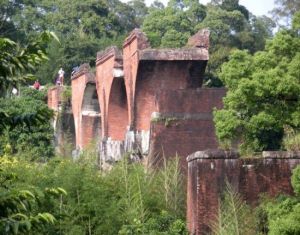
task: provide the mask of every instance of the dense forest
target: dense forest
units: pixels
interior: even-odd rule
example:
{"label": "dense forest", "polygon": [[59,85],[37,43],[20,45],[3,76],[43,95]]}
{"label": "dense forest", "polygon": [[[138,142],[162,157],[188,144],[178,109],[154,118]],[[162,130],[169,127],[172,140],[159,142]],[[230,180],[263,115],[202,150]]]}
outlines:
{"label": "dense forest", "polygon": [[[118,0],[92,0],[84,1],[74,0],[71,5],[66,1],[50,1],[46,0],[32,1],[20,1],[2,0],[0,10],[1,24],[0,33],[1,37],[8,37],[24,46],[44,30],[55,32],[61,42],[53,41],[46,47],[49,61],[38,68],[35,75],[44,83],[51,82],[60,67],[65,68],[68,78],[72,68],[86,62],[94,66],[96,53],[112,45],[120,46],[124,39],[130,31],[137,27],[141,28],[147,35],[150,40],[152,47],[168,47],[173,48],[184,46],[188,38],[202,28],[209,27],[211,34],[210,62],[207,72],[207,84],[214,86],[223,85],[218,78],[217,73],[222,63],[227,60],[230,52],[235,48],[248,50],[252,53],[263,49],[267,39],[271,38],[275,23],[272,19],[266,16],[255,16],[236,0],[213,1],[205,6],[196,0],[189,0],[185,1],[171,0],[166,7],[157,0],[148,8],[143,0],[135,0],[124,3]],[[278,6],[279,10],[286,4],[283,0]],[[285,9],[287,13],[295,9]]]}
{"label": "dense forest", "polygon": [[[53,82],[59,68],[64,67],[68,84],[73,67],[86,62],[94,66],[96,53],[111,45],[120,46],[130,31],[138,26],[145,32],[153,48],[176,48],[184,46],[188,38],[202,28],[210,28],[210,58],[205,76],[205,86],[212,87],[226,86],[228,92],[224,100],[224,109],[213,111],[217,137],[223,149],[236,148],[246,156],[265,150],[300,150],[300,2],[296,0],[276,0],[271,19],[267,16],[255,16],[237,0],[213,0],[205,6],[196,0],[170,0],[166,7],[158,0],[148,7],[143,0],[134,0],[124,3],[118,0],[75,0],[71,2],[63,0],[0,0],[0,234],[116,234],[125,235],[136,234],[171,235],[188,234],[185,223],[185,184],[176,159],[165,163],[161,169],[147,169],[141,164],[132,164],[126,157],[109,172],[102,172],[95,163],[96,154],[93,145],[82,153],[77,161],[73,161],[68,150],[64,156],[58,156],[53,146],[53,129],[49,121],[55,114],[46,106],[46,92],[27,88],[36,78],[45,85]],[[295,235],[300,233],[300,167],[294,170],[292,184],[295,192],[294,196],[281,196],[275,199],[264,198],[259,206],[254,209],[247,206],[229,185],[219,215],[212,227],[214,234],[254,234]],[[18,88],[19,96],[12,95],[13,88]]]}

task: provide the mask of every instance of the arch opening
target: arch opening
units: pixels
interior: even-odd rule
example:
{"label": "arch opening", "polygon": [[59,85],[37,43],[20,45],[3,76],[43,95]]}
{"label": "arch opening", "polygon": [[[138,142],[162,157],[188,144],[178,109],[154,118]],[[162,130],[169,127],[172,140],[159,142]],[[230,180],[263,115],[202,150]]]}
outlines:
{"label": "arch opening", "polygon": [[99,103],[98,96],[96,88],[96,85],[92,83],[87,83],[84,93],[82,105],[82,112],[91,112],[100,113],[100,108]]}
{"label": "arch opening", "polygon": [[108,123],[108,137],[110,137],[114,140],[124,140],[127,128],[128,122],[128,110],[127,95],[125,86],[125,82],[123,77],[115,77],[113,81],[109,97],[108,112],[108,117],[107,115]]}
{"label": "arch opening", "polygon": [[97,141],[101,135],[101,121],[100,108],[97,91],[95,83],[87,83],[86,86],[83,97],[82,105],[81,110],[81,129],[80,133],[81,137],[81,146],[84,147],[86,146],[93,141]]}

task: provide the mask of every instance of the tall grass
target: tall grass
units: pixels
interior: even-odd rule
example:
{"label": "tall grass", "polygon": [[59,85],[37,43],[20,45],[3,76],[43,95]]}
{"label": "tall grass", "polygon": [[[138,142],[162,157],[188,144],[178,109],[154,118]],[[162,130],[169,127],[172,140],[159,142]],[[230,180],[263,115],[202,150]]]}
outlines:
{"label": "tall grass", "polygon": [[226,184],[226,188],[224,192],[223,199],[219,201],[219,205],[218,212],[214,221],[211,222],[211,229],[213,235],[252,235],[256,234],[255,225],[255,217],[252,212],[250,208],[243,199],[231,185],[230,185],[227,180]]}
{"label": "tall grass", "polygon": [[300,132],[296,131],[293,129],[289,127],[285,127],[285,135],[283,139],[283,146],[286,150],[291,151],[300,151]]}

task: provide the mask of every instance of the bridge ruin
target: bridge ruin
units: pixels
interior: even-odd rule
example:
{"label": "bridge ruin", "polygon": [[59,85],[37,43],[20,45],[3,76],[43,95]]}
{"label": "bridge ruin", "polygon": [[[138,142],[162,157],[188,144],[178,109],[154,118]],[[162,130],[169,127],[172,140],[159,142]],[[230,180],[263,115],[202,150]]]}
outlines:
{"label": "bridge ruin", "polygon": [[[134,158],[146,158],[151,165],[157,165],[162,161],[163,157],[170,158],[176,155],[180,156],[180,165],[187,177],[187,224],[190,234],[207,234],[211,231],[210,222],[215,218],[219,203],[219,198],[225,188],[226,180],[238,191],[249,204],[254,205],[258,203],[260,193],[266,193],[272,197],[280,193],[292,194],[290,179],[293,170],[300,162],[300,155],[269,153],[259,158],[241,159],[233,152],[206,149],[217,149],[218,145],[215,134],[212,112],[214,108],[222,109],[222,99],[227,91],[223,88],[211,88],[203,87],[204,72],[209,58],[209,30],[201,30],[189,39],[186,47],[179,49],[152,49],[145,34],[140,29],[136,29],[125,39],[122,50],[112,47],[97,53],[95,73],[87,64],[81,65],[78,71],[71,77],[72,96],[67,121],[56,134],[58,144],[64,145],[63,132],[68,131],[73,132],[76,151],[80,151],[86,148],[90,142],[94,141],[99,149],[100,162],[110,164],[119,160],[126,152]],[[58,114],[62,108],[61,103],[64,87],[57,86],[48,90],[48,106],[55,111],[54,126],[58,131],[57,124]]]}
{"label": "bridge ruin", "polygon": [[[126,153],[130,153],[134,156],[142,158],[147,156],[152,164],[158,164],[162,156],[171,157],[177,155],[183,157],[182,165],[186,165],[184,158],[195,151],[218,147],[212,117],[213,108],[222,108],[222,98],[225,94],[225,88],[206,88],[202,86],[205,69],[209,58],[209,30],[202,30],[189,39],[186,47],[178,49],[152,49],[145,34],[140,29],[134,29],[124,41],[122,50],[112,47],[97,53],[95,73],[91,72],[91,68],[86,64],[81,65],[79,70],[71,77],[72,95],[72,111],[75,125],[76,149],[81,150],[93,140],[99,143],[102,160],[108,162],[118,161]],[[57,102],[52,90],[53,95],[49,94],[49,103]]]}

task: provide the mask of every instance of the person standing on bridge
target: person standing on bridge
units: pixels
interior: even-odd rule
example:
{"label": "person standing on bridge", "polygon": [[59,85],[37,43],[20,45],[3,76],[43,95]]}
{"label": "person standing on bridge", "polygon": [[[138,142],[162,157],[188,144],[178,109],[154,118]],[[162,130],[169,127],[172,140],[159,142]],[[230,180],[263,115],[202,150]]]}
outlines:
{"label": "person standing on bridge", "polygon": [[63,86],[64,80],[64,75],[65,73],[63,69],[61,67],[59,71],[58,70],[58,75],[59,85]]}
{"label": "person standing on bridge", "polygon": [[39,90],[40,88],[40,84],[38,80],[36,80],[33,86],[34,89]]}

